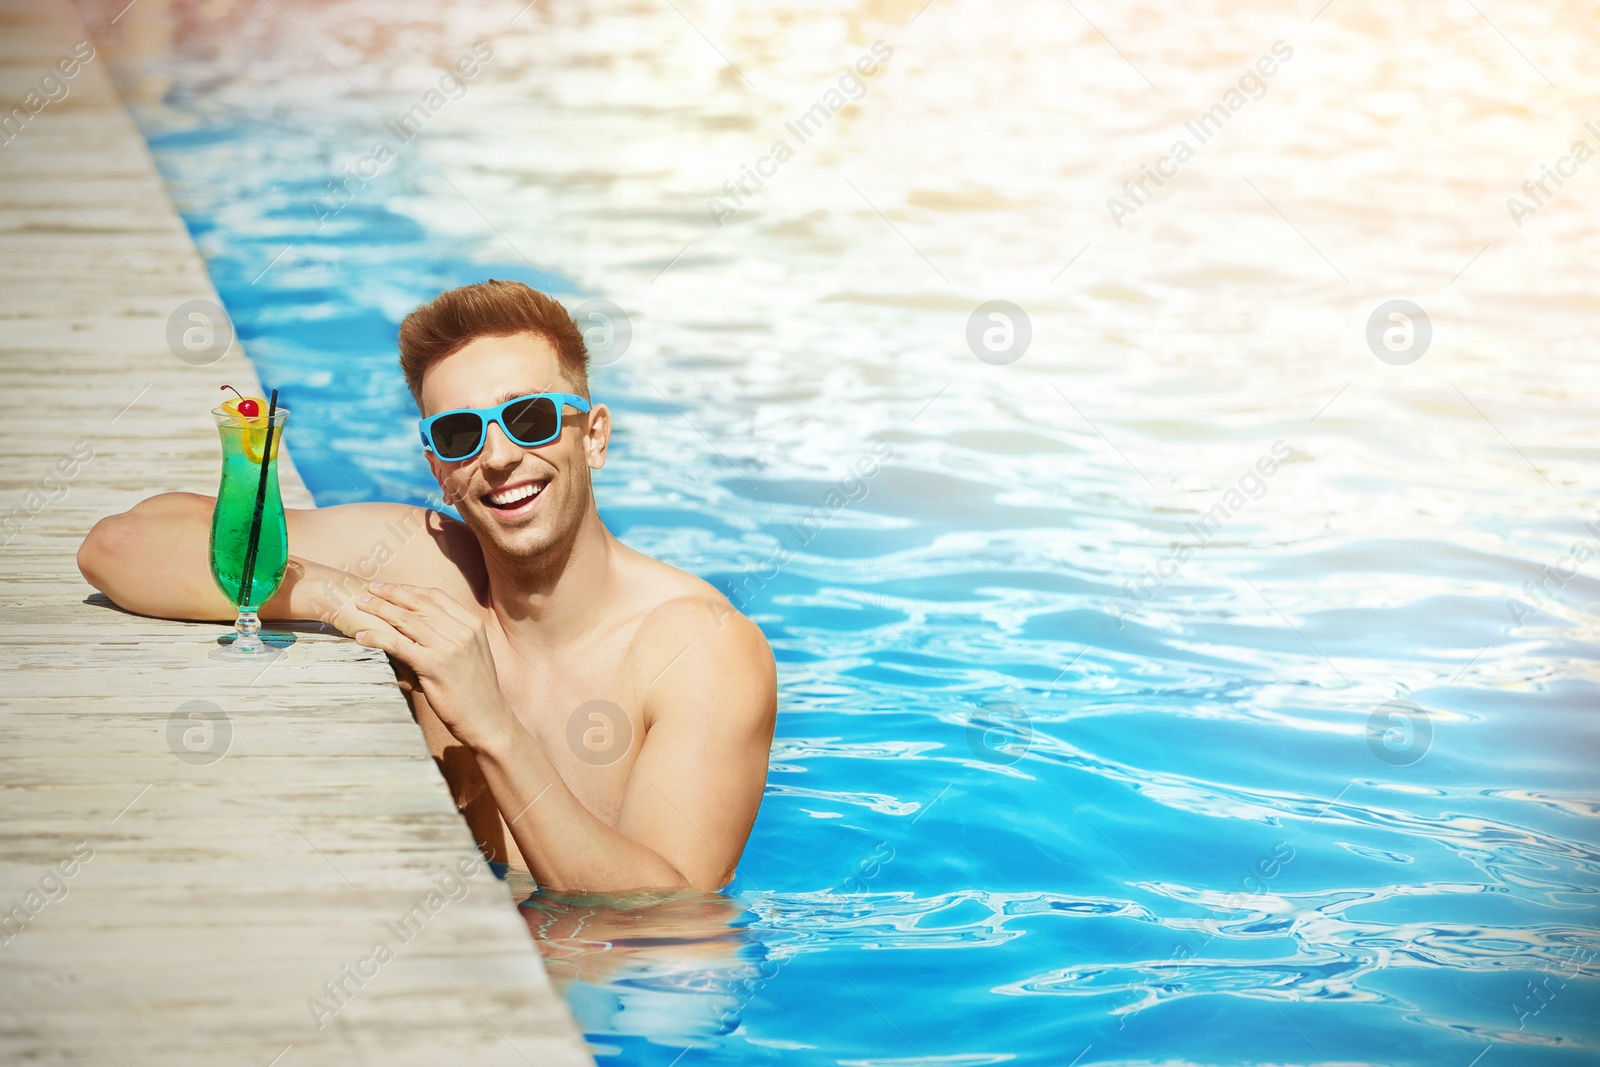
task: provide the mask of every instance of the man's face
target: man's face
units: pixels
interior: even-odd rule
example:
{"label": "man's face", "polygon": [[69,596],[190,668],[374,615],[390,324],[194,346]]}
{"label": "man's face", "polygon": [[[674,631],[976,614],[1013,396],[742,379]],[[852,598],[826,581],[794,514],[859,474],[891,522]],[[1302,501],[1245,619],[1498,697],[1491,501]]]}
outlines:
{"label": "man's face", "polygon": [[[498,423],[490,425],[481,452],[464,462],[443,461],[429,451],[427,458],[447,502],[455,506],[484,549],[512,559],[534,559],[573,539],[592,502],[589,469],[603,466],[609,427],[608,413],[598,404],[587,414],[563,407],[561,436],[546,444],[530,448],[511,442]],[[541,392],[573,392],[553,347],[541,335],[479,338],[430,366],[422,376],[421,399],[424,417],[458,408],[486,408],[517,396]]]}

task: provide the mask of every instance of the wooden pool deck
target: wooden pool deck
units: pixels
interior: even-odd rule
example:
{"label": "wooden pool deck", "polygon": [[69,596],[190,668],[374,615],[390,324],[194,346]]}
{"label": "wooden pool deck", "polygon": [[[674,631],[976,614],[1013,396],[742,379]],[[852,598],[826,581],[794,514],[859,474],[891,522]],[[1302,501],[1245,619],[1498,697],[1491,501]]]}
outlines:
{"label": "wooden pool deck", "polygon": [[[0,163],[0,631],[0,1063],[269,1064],[587,1064],[593,1061],[506,890],[484,867],[381,657],[340,638],[301,632],[289,655],[258,675],[206,659],[222,627],[149,620],[117,611],[80,578],[73,558],[93,522],[160,490],[212,490],[220,457],[208,415],[222,382],[251,386],[254,372],[237,347],[208,367],[169,348],[169,317],[187,301],[217,299],[204,268],[110,79],[101,54],[61,81],[69,92],[5,128]],[[64,0],[0,0],[0,108],[29,110],[42,77],[91,37]],[[310,501],[293,470],[284,471],[286,499]]]}

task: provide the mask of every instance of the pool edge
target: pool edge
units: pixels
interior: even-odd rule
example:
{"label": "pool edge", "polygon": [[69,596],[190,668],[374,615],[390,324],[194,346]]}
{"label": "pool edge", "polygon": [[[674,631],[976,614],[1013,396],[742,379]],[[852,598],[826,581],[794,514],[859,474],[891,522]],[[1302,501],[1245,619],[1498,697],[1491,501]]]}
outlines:
{"label": "pool edge", "polygon": [[[256,375],[237,345],[214,363],[171,346],[168,320],[185,302],[218,300],[205,268],[98,53],[81,60],[90,36],[69,4],[0,0],[0,104],[30,112],[0,146],[0,219],[9,257],[0,291],[5,536],[0,536],[0,635],[7,679],[1,702],[8,844],[0,861],[0,909],[6,915],[0,1059],[211,1063],[439,1063],[514,1053],[553,1065],[593,1062],[504,886],[491,879],[381,656],[321,633],[299,633],[288,657],[254,679],[212,665],[205,656],[220,628],[141,618],[111,608],[79,577],[72,555],[92,523],[158,491],[214,491],[218,451],[208,416],[219,380],[252,389]],[[286,502],[306,506],[311,499],[290,464],[282,472]]]}

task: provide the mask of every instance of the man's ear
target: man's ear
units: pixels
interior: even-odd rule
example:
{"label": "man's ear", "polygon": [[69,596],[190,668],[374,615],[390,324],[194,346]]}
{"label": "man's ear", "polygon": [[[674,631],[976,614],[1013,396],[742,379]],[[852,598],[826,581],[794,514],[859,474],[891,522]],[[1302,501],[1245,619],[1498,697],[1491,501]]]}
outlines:
{"label": "man's ear", "polygon": [[595,404],[588,414],[587,420],[588,426],[583,438],[583,444],[588,468],[599,469],[604,466],[611,429],[609,410],[604,404]]}

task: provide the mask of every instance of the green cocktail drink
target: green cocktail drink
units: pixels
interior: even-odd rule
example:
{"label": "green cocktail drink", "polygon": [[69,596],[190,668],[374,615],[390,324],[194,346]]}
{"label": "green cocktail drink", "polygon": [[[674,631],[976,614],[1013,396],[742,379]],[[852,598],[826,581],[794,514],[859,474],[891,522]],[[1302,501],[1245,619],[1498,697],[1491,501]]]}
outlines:
{"label": "green cocktail drink", "polygon": [[270,432],[268,416],[258,405],[248,401],[232,401],[212,411],[222,444],[223,467],[210,534],[210,566],[214,582],[239,612],[235,627],[237,636],[231,645],[211,653],[212,659],[266,661],[281,654],[260,639],[258,609],[274,595],[283,579],[288,559],[288,539],[277,473],[282,434],[289,412],[281,407],[272,414]]}

